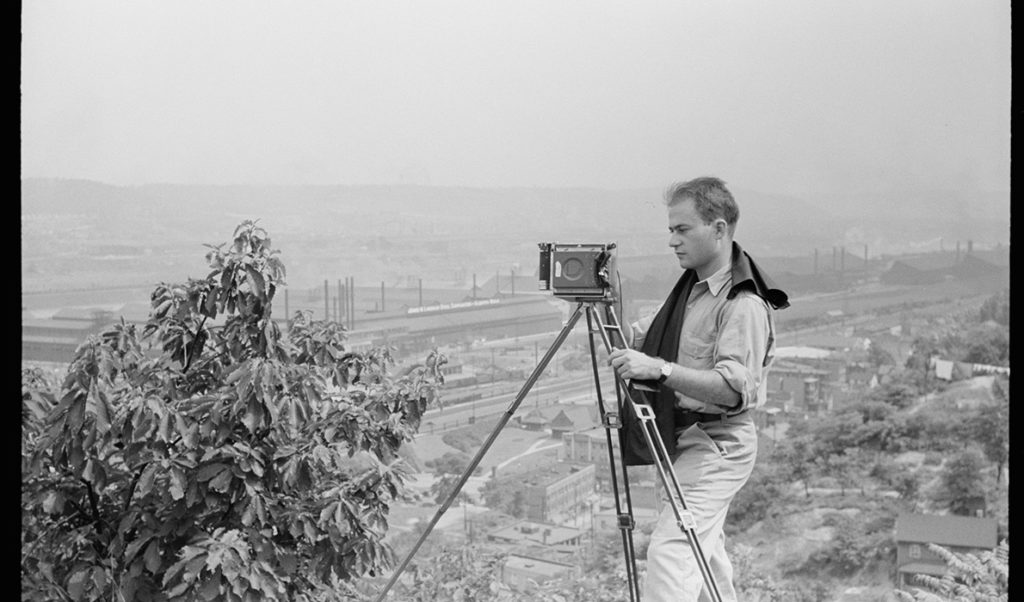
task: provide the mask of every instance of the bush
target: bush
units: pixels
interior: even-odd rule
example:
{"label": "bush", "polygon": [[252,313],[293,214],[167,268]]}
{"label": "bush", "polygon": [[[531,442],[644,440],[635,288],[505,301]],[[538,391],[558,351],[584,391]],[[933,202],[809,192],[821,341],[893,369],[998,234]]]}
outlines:
{"label": "bush", "polygon": [[32,371],[23,375],[21,587],[23,600],[308,600],[333,598],[344,582],[379,571],[391,562],[392,553],[383,543],[389,506],[403,492],[403,464],[397,450],[414,435],[424,410],[436,399],[444,357],[432,353],[422,367],[395,381],[389,376],[390,350],[381,347],[361,354],[345,351],[342,327],[297,314],[284,335],[271,317],[272,302],[286,272],[265,232],[251,221],[237,227],[232,243],[209,248],[209,276],[182,284],[159,284],[151,295],[151,315],[142,330],[122,320],[78,348],[62,382],[56,387]]}

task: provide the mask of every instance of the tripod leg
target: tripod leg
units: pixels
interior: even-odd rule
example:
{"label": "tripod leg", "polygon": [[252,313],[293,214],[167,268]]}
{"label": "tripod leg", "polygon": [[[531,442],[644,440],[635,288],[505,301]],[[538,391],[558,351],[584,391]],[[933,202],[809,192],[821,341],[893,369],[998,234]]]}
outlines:
{"label": "tripod leg", "polygon": [[624,488],[627,514],[623,513],[619,493],[611,434],[601,392],[596,350],[593,333],[593,325],[592,312],[588,311],[587,316],[589,343],[599,410],[605,430],[607,449],[609,460],[611,484],[614,495],[616,513],[618,524],[622,538],[629,593],[631,602],[636,602],[640,595],[635,556],[635,552],[633,536],[633,516],[625,467],[623,463]]}
{"label": "tripod leg", "polygon": [[529,392],[557,351],[571,332],[584,310],[583,302],[579,304],[552,344],[541,359],[499,421],[457,482],[453,490],[435,514],[413,547],[377,598],[377,602],[381,602],[398,579],[441,517],[447,510],[500,433]]}

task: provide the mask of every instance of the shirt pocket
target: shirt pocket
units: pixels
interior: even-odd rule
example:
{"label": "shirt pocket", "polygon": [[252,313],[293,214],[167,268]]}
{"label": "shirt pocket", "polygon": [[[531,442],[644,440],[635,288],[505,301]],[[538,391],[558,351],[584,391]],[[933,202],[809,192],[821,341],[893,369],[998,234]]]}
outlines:
{"label": "shirt pocket", "polygon": [[715,342],[713,338],[705,338],[698,335],[687,333],[683,333],[680,339],[680,352],[686,357],[696,360],[706,361],[714,358]]}

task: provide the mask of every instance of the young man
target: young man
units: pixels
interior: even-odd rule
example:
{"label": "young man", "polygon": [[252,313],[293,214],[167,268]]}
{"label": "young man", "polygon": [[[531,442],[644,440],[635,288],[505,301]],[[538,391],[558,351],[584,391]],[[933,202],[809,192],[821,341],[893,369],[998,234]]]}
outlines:
{"label": "young man", "polygon": [[[633,325],[632,349],[614,349],[609,362],[624,379],[659,381],[659,392],[647,395],[661,436],[671,457],[688,508],[693,514],[700,545],[724,601],[736,601],[732,566],[725,552],[723,525],[732,499],[750,476],[756,458],[757,436],[751,410],[765,403],[767,372],[773,358],[775,334],[772,310],[788,306],[788,299],[733,240],[740,209],[722,180],[706,176],[672,186],[664,195],[668,210],[669,243],[685,272],[657,312]],[[677,525],[672,506],[665,505],[652,535],[647,554],[647,574],[643,589],[643,602],[678,602],[710,599],[701,573],[685,532]],[[642,458],[626,464],[650,463],[649,451],[624,445],[624,454]]]}

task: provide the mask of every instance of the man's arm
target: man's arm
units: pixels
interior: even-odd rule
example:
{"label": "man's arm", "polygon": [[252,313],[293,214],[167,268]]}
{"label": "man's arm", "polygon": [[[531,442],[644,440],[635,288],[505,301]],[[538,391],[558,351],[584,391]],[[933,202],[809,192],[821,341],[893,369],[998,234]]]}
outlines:
{"label": "man's arm", "polygon": [[[765,376],[765,357],[772,343],[768,309],[763,300],[753,295],[740,294],[727,308],[723,316],[723,324],[718,334],[714,366],[709,369],[696,369],[672,363],[672,372],[664,384],[686,397],[678,401],[679,407],[696,411],[708,411],[708,405],[713,404],[723,409],[733,410],[744,409],[756,403],[757,392]],[[621,377],[631,379],[657,379],[665,362],[660,358],[648,356],[638,351],[616,349],[611,353],[609,362]]]}
{"label": "man's arm", "polygon": [[[741,395],[729,385],[724,376],[714,369],[702,370],[685,367],[671,362],[672,372],[662,385],[681,393],[689,398],[705,400],[709,404],[713,404],[726,408],[733,408],[741,402]],[[652,357],[632,349],[615,349],[611,352],[609,362],[620,376],[625,379],[648,380],[657,380],[661,375],[661,368],[665,361],[660,358]],[[707,405],[683,398],[680,405],[686,409],[697,411],[707,411]]]}

